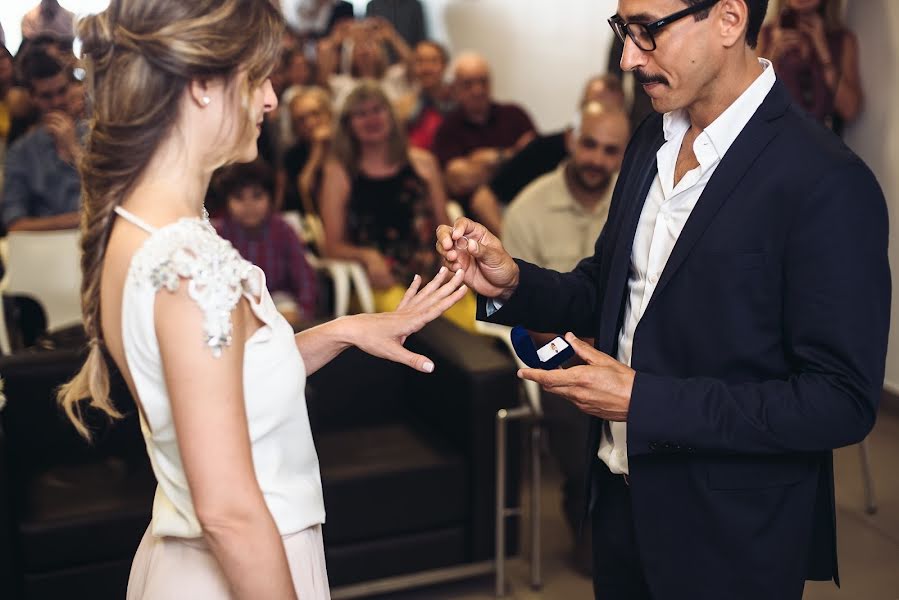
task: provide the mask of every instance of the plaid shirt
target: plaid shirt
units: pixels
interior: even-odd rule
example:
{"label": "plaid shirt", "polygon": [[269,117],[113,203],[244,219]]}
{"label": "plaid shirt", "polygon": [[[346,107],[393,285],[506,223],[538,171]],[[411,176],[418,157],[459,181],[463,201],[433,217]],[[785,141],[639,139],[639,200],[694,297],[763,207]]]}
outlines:
{"label": "plaid shirt", "polygon": [[295,299],[304,319],[309,319],[315,315],[317,292],[316,274],[305,257],[305,247],[291,227],[279,215],[272,215],[266,220],[258,231],[248,231],[225,214],[223,218],[215,220],[214,225],[220,236],[229,241],[245,259],[258,266],[264,271],[269,292],[287,292]]}

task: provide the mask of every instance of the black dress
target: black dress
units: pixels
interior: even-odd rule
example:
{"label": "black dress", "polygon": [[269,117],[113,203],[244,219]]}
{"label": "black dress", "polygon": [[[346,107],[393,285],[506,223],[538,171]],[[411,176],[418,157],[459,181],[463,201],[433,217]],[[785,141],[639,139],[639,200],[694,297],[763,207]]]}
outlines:
{"label": "black dress", "polygon": [[394,175],[383,178],[375,178],[362,173],[357,174],[352,183],[347,218],[347,238],[355,245],[375,248],[385,256],[397,281],[408,283],[414,274],[432,273],[437,269],[438,257],[434,250],[436,222],[426,182],[417,174],[411,165],[407,163]]}

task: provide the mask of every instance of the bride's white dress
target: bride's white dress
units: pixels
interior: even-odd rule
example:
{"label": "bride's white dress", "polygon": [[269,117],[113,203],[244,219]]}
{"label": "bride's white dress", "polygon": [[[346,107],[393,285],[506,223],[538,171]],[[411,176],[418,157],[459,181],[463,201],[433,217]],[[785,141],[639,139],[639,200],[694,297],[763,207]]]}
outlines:
{"label": "bride's white dress", "polygon": [[122,332],[126,360],[142,407],[141,426],[157,483],[151,523],[135,555],[128,586],[127,600],[159,600],[173,598],[199,598],[211,600],[230,598],[223,572],[207,547],[193,507],[178,447],[155,329],[154,306],[156,295],[173,291],[183,284],[202,310],[205,341],[209,352],[218,355],[231,341],[231,312],[243,297],[263,324],[246,343],[243,368],[244,396],[256,475],[269,509],[282,535],[297,593],[304,600],[329,599],[321,530],[325,515],[317,455],[313,444],[304,395],[306,372],[290,326],[277,311],[266,286],[263,271],[248,262],[203,219],[183,219],[157,230],[119,207],[116,213],[148,232],[148,237],[132,259],[123,293]]}

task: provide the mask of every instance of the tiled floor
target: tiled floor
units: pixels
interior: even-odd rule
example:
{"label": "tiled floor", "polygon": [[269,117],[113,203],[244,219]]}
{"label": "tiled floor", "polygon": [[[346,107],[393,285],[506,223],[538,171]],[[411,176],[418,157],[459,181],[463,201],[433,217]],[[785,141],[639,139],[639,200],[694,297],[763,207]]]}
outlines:
{"label": "tiled floor", "polygon": [[[843,585],[840,590],[831,583],[808,583],[803,600],[899,600],[899,465],[899,410],[882,411],[875,428],[869,439],[869,449],[879,510],[873,517],[865,514],[858,447],[851,447],[838,451],[834,462],[837,489],[839,558]],[[544,535],[543,562],[544,585],[540,591],[530,590],[526,560],[515,560],[509,566],[509,590],[506,597],[512,600],[592,600],[592,588],[589,579],[581,575],[568,564],[567,558],[571,543],[569,533],[559,511],[559,480],[549,458],[544,458],[542,523]],[[465,582],[382,596],[383,600],[492,600],[493,596],[493,580],[488,577]]]}

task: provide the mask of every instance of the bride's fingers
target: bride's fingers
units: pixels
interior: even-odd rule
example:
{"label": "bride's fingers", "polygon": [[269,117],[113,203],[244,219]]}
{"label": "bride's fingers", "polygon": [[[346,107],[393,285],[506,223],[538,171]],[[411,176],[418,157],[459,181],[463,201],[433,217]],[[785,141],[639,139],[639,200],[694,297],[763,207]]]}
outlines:
{"label": "bride's fingers", "polygon": [[453,274],[453,276],[436,290],[433,293],[433,297],[429,300],[436,302],[455,292],[459,287],[463,285],[465,273],[465,270],[459,270]]}
{"label": "bride's fingers", "polygon": [[462,285],[442,298],[435,298],[434,302],[430,303],[426,306],[420,308],[419,319],[415,331],[418,331],[428,323],[441,316],[447,310],[463,298],[468,293],[468,286]]}
{"label": "bride's fingers", "polygon": [[423,355],[411,352],[398,343],[394,343],[384,348],[383,357],[398,363],[406,365],[416,370],[427,373],[433,372],[434,368],[434,363],[427,357]]}
{"label": "bride's fingers", "polygon": [[433,279],[416,294],[405,306],[411,308],[419,305],[428,298],[443,285],[446,280],[452,275],[446,267],[441,267]]}
{"label": "bride's fingers", "polygon": [[406,290],[396,310],[400,310],[409,303],[409,302],[417,293],[421,285],[421,277],[417,274],[415,274],[410,285]]}

